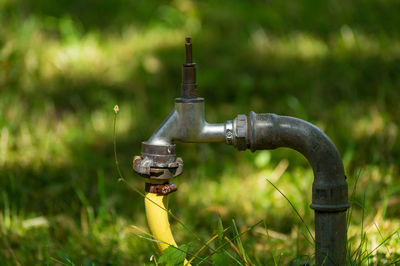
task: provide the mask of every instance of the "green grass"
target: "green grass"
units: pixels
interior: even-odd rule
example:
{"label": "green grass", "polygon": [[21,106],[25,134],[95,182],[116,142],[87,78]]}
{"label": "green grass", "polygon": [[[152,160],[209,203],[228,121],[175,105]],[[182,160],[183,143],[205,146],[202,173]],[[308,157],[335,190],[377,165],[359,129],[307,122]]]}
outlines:
{"label": "green grass", "polygon": [[[0,262],[5,265],[60,264],[93,265],[121,265],[150,263],[149,257],[159,258],[151,242],[138,237],[131,225],[147,230],[142,199],[130,186],[142,188],[143,180],[132,172],[132,156],[140,154],[140,143],[148,138],[173,108],[173,99],[179,95],[184,37],[191,34],[194,45],[194,58],[198,65],[198,80],[200,95],[206,98],[206,116],[209,122],[224,121],[251,110],[299,117],[317,125],[332,138],[343,158],[350,188],[357,187],[351,198],[351,218],[349,222],[349,261],[352,265],[385,264],[399,259],[400,197],[399,160],[400,88],[400,29],[399,2],[388,0],[353,1],[339,4],[335,1],[189,1],[97,1],[89,3],[78,1],[33,1],[3,0],[0,5]],[[250,259],[254,264],[285,265],[313,258],[313,244],[305,225],[313,232],[313,213],[310,208],[313,174],[306,160],[296,152],[284,148],[273,151],[239,152],[223,144],[177,144],[177,153],[185,161],[185,173],[175,181],[180,191],[171,195],[170,206],[172,211],[190,231],[172,219],[173,230],[179,244],[191,244],[188,253],[196,253],[218,230],[219,216],[226,230],[224,234],[239,251],[239,256],[225,238],[213,240],[212,247],[225,245],[221,252],[208,258],[212,261],[227,257],[233,262]],[[115,168],[112,131],[114,114],[113,108],[117,103],[120,108],[117,127],[119,166],[128,184],[119,181]],[[304,220],[303,224],[285,199],[266,179],[270,180],[289,200]],[[205,257],[212,252],[206,248],[198,256]]]}

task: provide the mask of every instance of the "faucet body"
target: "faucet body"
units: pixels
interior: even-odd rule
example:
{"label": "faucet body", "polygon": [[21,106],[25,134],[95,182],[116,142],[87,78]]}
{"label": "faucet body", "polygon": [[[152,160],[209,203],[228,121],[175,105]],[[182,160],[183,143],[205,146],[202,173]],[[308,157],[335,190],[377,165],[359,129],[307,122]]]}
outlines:
{"label": "faucet body", "polygon": [[151,137],[147,142],[148,144],[163,145],[170,145],[173,141],[190,142],[225,142],[225,124],[222,123],[218,124],[211,124],[206,122],[204,116],[204,98],[198,98],[188,101],[178,98],[175,104],[175,109],[171,112],[167,118]]}
{"label": "faucet body", "polygon": [[311,207],[315,212],[316,265],[346,265],[347,232],[346,225],[346,211],[349,207],[348,198],[348,188],[341,158],[335,146],[325,134],[315,126],[301,119],[267,113],[259,114],[252,112],[248,115],[239,115],[235,118],[224,123],[207,123],[204,117],[204,98],[197,98],[197,89],[195,81],[195,70],[194,65],[191,61],[191,42],[189,47],[187,40],[186,51],[190,50],[190,62],[184,63],[184,79],[182,97],[176,99],[175,108],[148,141],[142,143],[142,155],[134,159],[134,170],[149,180],[166,181],[180,175],[183,169],[183,161],[175,155],[175,142],[203,143],[208,142],[224,142],[240,150],[249,149],[253,151],[286,147],[296,150],[304,155],[308,160],[313,169],[314,176]]}

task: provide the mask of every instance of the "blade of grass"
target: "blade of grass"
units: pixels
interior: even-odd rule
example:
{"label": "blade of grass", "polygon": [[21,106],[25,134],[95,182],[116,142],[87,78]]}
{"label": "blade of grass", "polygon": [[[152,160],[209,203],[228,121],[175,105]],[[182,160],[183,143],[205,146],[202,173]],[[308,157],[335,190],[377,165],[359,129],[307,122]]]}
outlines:
{"label": "blade of grass", "polygon": [[300,232],[301,234],[308,243],[312,246],[315,244],[312,242],[311,241],[305,233],[305,231],[304,233],[302,229]]}
{"label": "blade of grass", "polygon": [[224,238],[228,243],[229,245],[232,249],[237,255],[242,262],[246,265],[249,265],[245,259],[243,257],[243,253],[241,253],[241,252],[229,238],[225,236]]}
{"label": "blade of grass", "polygon": [[355,254],[357,262],[360,258],[361,254],[360,254],[362,246],[364,245],[365,238],[364,231],[364,227],[365,209],[365,190],[363,194],[362,211],[361,229],[361,237],[360,244],[354,254]]}
{"label": "blade of grass", "polygon": [[232,222],[235,235],[239,236],[236,238],[236,242],[240,249],[241,255],[245,264],[248,264],[245,254],[245,251],[240,237],[239,234],[237,227],[237,226],[234,219],[232,219]]}
{"label": "blade of grass", "polygon": [[227,255],[232,259],[239,265],[243,265],[243,263],[237,259],[231,254],[226,250],[224,250],[224,253]]}
{"label": "blade of grass", "polygon": [[382,242],[370,252],[360,261],[362,262],[367,258],[375,251],[383,245],[389,240],[396,234],[397,234],[398,230],[397,230],[390,235]]}
{"label": "blade of grass", "polygon": [[[264,227],[266,231],[267,236],[268,240],[267,238],[267,243],[270,242],[270,238],[267,225],[265,221],[264,222]],[[273,260],[274,261],[274,265],[277,266],[277,263],[275,257],[274,251],[271,251]]]}
{"label": "blade of grass", "polygon": [[61,265],[68,266],[69,266],[69,264],[65,264],[65,263],[53,257],[50,257],[49,259],[61,264]]}
{"label": "blade of grass", "polygon": [[282,251],[279,256],[278,263],[279,266],[282,256]]}
{"label": "blade of grass", "polygon": [[[212,253],[205,257],[205,259],[209,258],[210,257],[219,251],[229,243],[225,243],[221,245],[215,249]],[[260,220],[260,221],[251,226],[241,233],[238,235],[240,236],[250,231],[255,227],[260,224],[264,220]],[[197,264],[199,265],[203,262],[201,261]],[[231,239],[233,240],[238,236],[236,236]]]}
{"label": "blade of grass", "polygon": [[[346,222],[347,226],[347,231],[349,231],[349,229],[352,217],[353,211],[353,207],[357,202],[353,200],[355,196],[355,194],[360,176],[361,176],[361,171],[360,169],[357,173],[355,183],[352,190],[350,197],[350,208],[348,209],[347,220]],[[352,255],[351,250],[352,244],[348,241],[346,241],[347,249],[347,256],[349,261],[352,261],[353,256]]]}
{"label": "blade of grass", "polygon": [[[180,248],[170,244],[161,240],[156,239],[152,237],[147,237],[139,234],[133,233],[134,234],[138,237],[155,243],[160,243],[167,244],[168,246],[178,250],[186,254],[196,258],[196,259],[203,260],[203,258],[199,257],[194,254],[184,250],[180,249]],[[209,264],[212,265],[212,263],[208,261],[205,261]]]}
{"label": "blade of grass", "polygon": [[308,232],[314,243],[315,243],[315,240],[310,230],[301,216],[290,200],[274,185],[271,181],[266,178],[267,181],[282,195],[288,202],[299,218],[306,228]]}
{"label": "blade of grass", "polygon": [[387,264],[387,266],[394,265],[399,265],[396,263],[400,262],[400,258],[399,260],[395,260],[397,261],[392,262],[389,264]]}
{"label": "blade of grass", "polygon": [[[383,235],[382,235],[380,230],[378,226],[374,221],[373,223],[377,230],[382,240],[384,241],[384,239]],[[391,256],[391,253],[389,249],[385,243],[385,246],[389,255]]]}
{"label": "blade of grass", "polygon": [[[207,246],[203,245],[195,254],[188,262],[189,265],[196,257],[194,257],[201,253],[201,251]],[[213,240],[215,240],[218,236],[219,238],[220,234],[216,234],[205,243],[207,244],[209,245]],[[225,229],[222,231],[225,232],[231,227],[229,227]]]}
{"label": "blade of grass", "polygon": [[[356,180],[350,196],[350,202],[352,202],[353,198],[354,198],[357,187],[358,182],[361,175],[361,170],[357,171]],[[351,206],[348,211],[349,213],[347,217],[347,231],[348,231],[350,224],[350,223],[352,216],[352,212],[353,208],[352,207],[352,203]]]}

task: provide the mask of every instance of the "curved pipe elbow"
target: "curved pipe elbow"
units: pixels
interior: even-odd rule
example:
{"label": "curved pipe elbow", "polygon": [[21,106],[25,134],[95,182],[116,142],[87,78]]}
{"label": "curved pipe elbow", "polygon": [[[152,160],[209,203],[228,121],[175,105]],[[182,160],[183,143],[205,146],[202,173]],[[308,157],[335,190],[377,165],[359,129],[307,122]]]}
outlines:
{"label": "curved pipe elbow", "polygon": [[154,145],[162,145],[166,146],[171,145],[173,140],[179,138],[179,131],[178,131],[180,120],[178,112],[174,109],[163,122],[159,128],[157,129],[146,143]]}
{"label": "curved pipe elbow", "polygon": [[313,196],[311,207],[318,211],[336,212],[346,210],[349,206],[347,195],[347,184],[342,161],[338,151],[335,146],[327,136],[318,128],[310,123],[300,119],[272,114],[258,114],[251,112],[249,118],[249,146],[252,151],[263,149],[274,149],[280,147],[287,147],[296,150],[304,155],[307,159],[312,167],[314,173]]}
{"label": "curved pipe elbow", "polygon": [[312,191],[312,201],[311,208],[315,210],[316,265],[346,265],[346,210],[349,206],[348,199],[348,189],[342,161],[340,156],[336,148],[329,138],[319,129],[315,126],[303,120],[291,117],[275,115],[276,114],[258,114],[251,112],[249,117],[247,145],[253,151],[261,149],[274,149],[280,147],[286,147],[294,149],[301,153],[307,158],[313,169],[314,175],[314,181]]}

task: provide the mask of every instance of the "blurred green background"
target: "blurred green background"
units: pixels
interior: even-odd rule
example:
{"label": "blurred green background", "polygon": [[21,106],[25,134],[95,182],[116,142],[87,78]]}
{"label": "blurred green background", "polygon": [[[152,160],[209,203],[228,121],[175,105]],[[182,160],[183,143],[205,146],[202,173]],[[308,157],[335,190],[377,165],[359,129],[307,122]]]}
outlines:
{"label": "blurred green background", "polygon": [[[315,1],[310,0],[292,1],[219,1],[71,0],[0,0],[0,261],[5,265],[31,265],[35,264],[120,265],[149,263],[150,256],[156,253],[151,243],[138,237],[130,225],[147,230],[142,198],[126,184],[118,181],[113,155],[113,107],[118,103],[120,110],[117,120],[117,151],[122,171],[129,184],[143,189],[143,179],[133,174],[131,162],[134,155],[140,154],[141,141],[146,140],[174,107],[174,98],[180,96],[181,64],[184,60],[184,37],[190,35],[193,39],[194,59],[198,65],[199,94],[206,99],[206,117],[209,122],[221,122],[251,110],[298,117],[316,124],[330,136],[343,157],[351,193],[358,179],[357,188],[351,197],[352,211],[349,232],[351,250],[355,253],[361,242],[369,253],[391,234],[396,233],[378,249],[371,253],[372,261],[382,261],[400,256],[400,234],[395,232],[400,226],[399,130],[400,112],[400,2],[395,0]],[[218,216],[227,227],[234,218],[241,232],[263,218],[270,230],[269,240],[262,225],[241,237],[249,257],[268,266],[276,255],[282,264],[295,263],[303,253],[313,257],[313,245],[305,240],[305,229],[287,202],[265,179],[272,181],[291,201],[312,231],[313,214],[309,207],[313,175],[308,163],[299,153],[286,149],[258,152],[239,152],[223,144],[177,144],[177,152],[185,161],[185,173],[175,181],[180,190],[171,196],[170,208],[193,232],[189,232],[172,220],[173,229],[179,243],[192,243],[194,252],[202,246],[193,234],[207,241],[216,231]]]}

